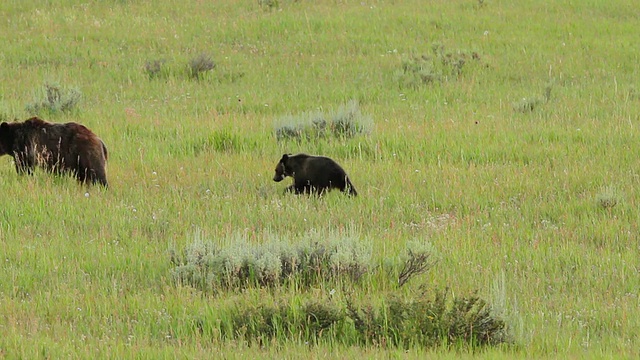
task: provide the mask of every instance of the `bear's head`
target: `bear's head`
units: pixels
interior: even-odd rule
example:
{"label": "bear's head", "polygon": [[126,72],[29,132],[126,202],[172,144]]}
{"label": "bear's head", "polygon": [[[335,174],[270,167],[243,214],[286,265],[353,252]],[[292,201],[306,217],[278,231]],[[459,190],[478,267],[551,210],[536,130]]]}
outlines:
{"label": "bear's head", "polygon": [[6,155],[11,153],[13,147],[14,137],[14,131],[15,123],[2,122],[0,125],[0,155]]}
{"label": "bear's head", "polygon": [[273,178],[274,182],[279,182],[283,180],[284,178],[288,176],[292,176],[292,174],[288,168],[287,165],[287,161],[289,158],[289,154],[284,154],[281,159],[278,163],[275,169],[275,174]]}

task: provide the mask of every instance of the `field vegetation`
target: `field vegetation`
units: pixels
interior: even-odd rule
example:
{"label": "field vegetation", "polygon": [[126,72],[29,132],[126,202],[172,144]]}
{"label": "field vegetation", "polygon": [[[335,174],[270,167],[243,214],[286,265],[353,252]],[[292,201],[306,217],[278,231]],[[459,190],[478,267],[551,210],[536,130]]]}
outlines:
{"label": "field vegetation", "polygon": [[[640,356],[639,162],[640,88],[637,3],[630,0],[340,1],[336,0],[148,1],[126,0],[0,1],[0,121],[14,121],[36,115],[53,122],[79,121],[100,136],[109,148],[108,189],[79,186],[72,177],[57,177],[38,170],[33,176],[18,176],[9,155],[0,158],[0,358],[425,358],[636,358]],[[334,191],[320,198],[284,194],[287,184],[272,182],[273,171],[283,152],[327,155],[343,165],[359,193],[355,198]]]}

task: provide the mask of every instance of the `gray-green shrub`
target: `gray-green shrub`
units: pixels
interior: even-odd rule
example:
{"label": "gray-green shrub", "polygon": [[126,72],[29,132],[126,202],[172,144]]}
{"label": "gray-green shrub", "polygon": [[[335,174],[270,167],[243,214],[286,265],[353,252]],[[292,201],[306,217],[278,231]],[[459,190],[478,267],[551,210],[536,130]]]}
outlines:
{"label": "gray-green shrub", "polygon": [[202,79],[205,73],[215,68],[216,64],[215,63],[210,55],[205,53],[201,53],[190,60],[188,66],[188,73],[190,78],[199,80]]}
{"label": "gray-green shrub", "polygon": [[26,105],[25,110],[31,115],[37,115],[46,112],[49,114],[53,114],[61,112],[66,113],[70,112],[76,109],[82,98],[81,92],[75,88],[68,88],[56,83],[49,82],[44,84],[43,88],[37,92],[36,97],[33,102]]}
{"label": "gray-green shrub", "polygon": [[238,238],[225,247],[220,247],[209,241],[198,240],[185,248],[181,255],[173,251],[172,260],[177,266],[171,271],[175,280],[204,290],[216,288],[241,288],[249,286],[261,286],[270,287],[292,281],[301,286],[308,286],[327,280],[341,280],[358,282],[363,275],[372,268],[371,261],[371,249],[356,239],[329,240],[317,238],[315,234],[311,234],[297,244],[279,240],[258,244],[248,244],[244,238]]}
{"label": "gray-green shrub", "polygon": [[298,141],[306,140],[305,141],[330,138],[352,138],[356,136],[370,133],[373,123],[373,121],[371,117],[362,113],[356,100],[352,100],[341,106],[335,111],[331,113],[326,113],[318,111],[303,113],[295,116],[293,115],[284,116],[279,119],[275,127],[275,136],[278,141],[292,139]]}

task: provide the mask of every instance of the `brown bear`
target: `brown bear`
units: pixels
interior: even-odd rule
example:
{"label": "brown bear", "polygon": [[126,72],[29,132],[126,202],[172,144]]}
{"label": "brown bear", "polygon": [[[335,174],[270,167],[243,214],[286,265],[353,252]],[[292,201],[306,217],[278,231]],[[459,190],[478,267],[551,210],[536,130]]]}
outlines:
{"label": "brown bear", "polygon": [[39,166],[53,173],[69,173],[76,177],[79,182],[83,183],[100,184],[106,187],[108,186],[105,167],[108,155],[104,142],[85,126],[72,122],[61,124],[50,123],[34,117],[22,122],[0,123],[0,155],[9,155],[13,157],[18,174],[31,174],[35,166]]}
{"label": "brown bear", "polygon": [[320,195],[333,188],[337,188],[350,195],[356,196],[357,192],[343,168],[333,160],[327,157],[302,154],[293,155],[289,154],[284,154],[275,169],[274,181],[278,182],[282,181],[285,177],[290,176],[294,178],[294,184],[285,190],[287,193],[292,191],[296,194],[316,194]]}

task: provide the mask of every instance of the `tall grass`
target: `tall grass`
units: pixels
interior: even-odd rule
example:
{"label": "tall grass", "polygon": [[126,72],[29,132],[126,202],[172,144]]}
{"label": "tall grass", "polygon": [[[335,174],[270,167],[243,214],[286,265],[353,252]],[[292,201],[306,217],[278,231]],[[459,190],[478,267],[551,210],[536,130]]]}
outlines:
{"label": "tall grass", "polygon": [[[50,80],[82,91],[81,111],[59,112],[46,120],[82,122],[99,135],[109,148],[109,190],[81,187],[72,179],[38,171],[34,176],[18,176],[9,156],[0,157],[0,188],[4,195],[0,215],[0,352],[6,358],[149,357],[208,357],[213,353],[228,357],[372,357],[407,356],[513,358],[638,357],[640,330],[638,302],[637,210],[638,206],[637,127],[640,111],[634,90],[640,82],[636,52],[636,3],[628,0],[580,3],[531,1],[395,2],[280,1],[269,9],[255,1],[180,2],[62,1],[51,3],[29,0],[1,2],[0,43],[0,116],[9,121],[28,118],[27,104],[35,102],[34,91]],[[428,240],[438,254],[437,271],[426,271],[422,280],[436,289],[448,287],[457,294],[476,294],[501,310],[506,324],[515,329],[515,348],[452,353],[446,347],[395,349],[374,342],[353,347],[336,341],[306,345],[300,337],[252,347],[238,338],[214,339],[211,328],[199,329],[197,319],[217,318],[218,310],[239,301],[258,307],[271,299],[329,296],[326,287],[229,290],[214,295],[174,282],[168,248],[185,249],[197,228],[206,239],[223,239],[234,233],[246,234],[248,244],[259,245],[268,233],[296,240],[313,229],[347,236],[353,228],[371,242],[371,256],[376,263],[399,254],[409,239]],[[354,200],[332,195],[320,199],[283,195],[279,184],[272,182],[273,170],[283,151],[322,154],[339,160],[362,195]],[[370,135],[336,141],[274,142],[273,124],[285,114],[301,114],[314,109],[329,111],[352,100],[375,121]],[[444,80],[417,86],[399,86],[397,71],[407,59],[430,52],[433,43],[446,49],[476,51],[481,58]],[[353,287],[354,302],[380,301],[398,285],[376,271],[370,286]],[[203,49],[215,56],[215,67],[196,82],[183,74],[189,63]],[[533,111],[513,111],[522,98],[540,97],[553,79],[551,99],[536,104]],[[397,291],[404,300],[421,290],[411,281]],[[158,76],[151,79],[145,64],[163,59]]]}

